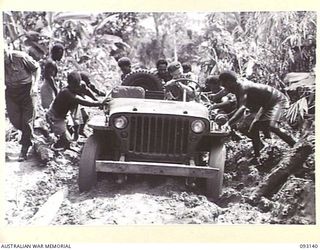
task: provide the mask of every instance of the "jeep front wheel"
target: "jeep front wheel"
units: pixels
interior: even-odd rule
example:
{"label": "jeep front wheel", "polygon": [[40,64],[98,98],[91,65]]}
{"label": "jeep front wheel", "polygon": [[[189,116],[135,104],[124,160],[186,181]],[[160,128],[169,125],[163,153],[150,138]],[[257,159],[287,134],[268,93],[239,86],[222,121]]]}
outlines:
{"label": "jeep front wheel", "polygon": [[213,168],[216,168],[220,171],[211,178],[207,178],[206,181],[206,188],[207,196],[215,200],[218,199],[221,193],[222,189],[224,170],[226,155],[226,150],[224,144],[219,144],[211,146],[211,152],[210,150],[208,165]]}
{"label": "jeep front wheel", "polygon": [[86,142],[83,149],[81,156],[79,165],[79,169],[78,184],[80,192],[89,191],[92,187],[96,185],[97,180],[96,165],[96,158],[98,154],[99,146],[98,138],[94,135],[91,135]]}

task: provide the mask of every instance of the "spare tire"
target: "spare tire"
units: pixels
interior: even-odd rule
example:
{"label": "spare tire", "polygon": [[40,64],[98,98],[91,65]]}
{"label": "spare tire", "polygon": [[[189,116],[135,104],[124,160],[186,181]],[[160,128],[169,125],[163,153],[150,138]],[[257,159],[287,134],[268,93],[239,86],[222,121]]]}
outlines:
{"label": "spare tire", "polygon": [[145,90],[156,91],[161,91],[162,89],[162,81],[158,76],[147,70],[137,70],[139,71],[134,71],[130,73],[126,76],[122,82],[121,86],[139,86],[145,89]]}

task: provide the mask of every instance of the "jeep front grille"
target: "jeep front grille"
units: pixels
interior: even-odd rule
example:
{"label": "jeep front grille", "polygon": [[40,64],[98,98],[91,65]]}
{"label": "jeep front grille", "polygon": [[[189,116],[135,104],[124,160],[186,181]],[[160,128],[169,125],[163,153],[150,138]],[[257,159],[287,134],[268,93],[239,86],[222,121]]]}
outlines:
{"label": "jeep front grille", "polygon": [[162,155],[173,155],[180,156],[187,153],[188,138],[189,128],[189,120],[185,118],[181,117],[172,117],[150,116],[137,115],[129,117],[129,124],[130,128],[129,137],[129,152],[136,153],[148,153]]}

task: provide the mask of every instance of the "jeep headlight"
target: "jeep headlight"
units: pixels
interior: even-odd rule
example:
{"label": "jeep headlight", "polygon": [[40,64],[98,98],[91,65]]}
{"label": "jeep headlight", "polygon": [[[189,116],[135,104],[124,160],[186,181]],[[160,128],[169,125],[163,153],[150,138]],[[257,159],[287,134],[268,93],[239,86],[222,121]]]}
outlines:
{"label": "jeep headlight", "polygon": [[114,118],[114,122],[113,120],[114,126],[118,129],[122,129],[126,127],[128,123],[128,121],[126,117],[124,116],[121,116]]}
{"label": "jeep headlight", "polygon": [[205,129],[205,123],[201,120],[194,120],[191,124],[191,128],[194,133],[202,133]]}

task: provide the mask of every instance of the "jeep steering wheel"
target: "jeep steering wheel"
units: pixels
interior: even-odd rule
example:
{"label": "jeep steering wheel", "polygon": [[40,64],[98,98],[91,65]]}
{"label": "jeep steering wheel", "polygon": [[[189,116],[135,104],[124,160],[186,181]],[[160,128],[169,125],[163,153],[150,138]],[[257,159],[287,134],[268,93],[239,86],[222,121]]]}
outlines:
{"label": "jeep steering wheel", "polygon": [[[204,95],[202,95],[201,87],[198,82],[191,79],[185,78],[178,78],[180,79],[176,79],[170,80],[175,84],[178,82],[186,81],[188,82],[192,82],[196,84],[199,89],[199,92],[194,89],[193,88],[194,95],[195,93],[195,97],[194,99],[199,102],[201,101],[206,105],[210,105],[210,101],[208,97]],[[171,93],[173,100],[178,100],[178,98],[180,98],[182,94],[182,91],[179,87],[179,92],[180,92],[178,96],[175,96]],[[166,88],[170,87],[172,86],[169,86]],[[171,92],[170,90],[167,91]],[[174,85],[176,86],[178,85]]]}

